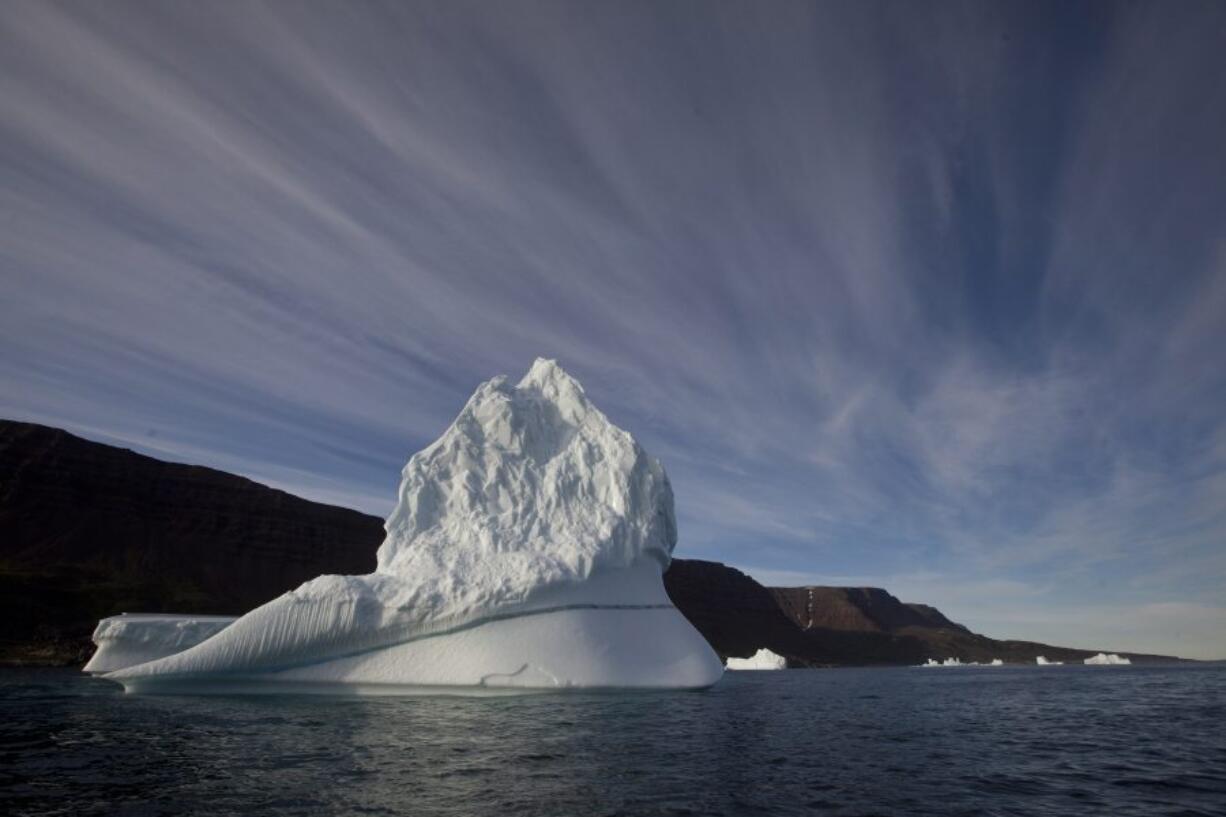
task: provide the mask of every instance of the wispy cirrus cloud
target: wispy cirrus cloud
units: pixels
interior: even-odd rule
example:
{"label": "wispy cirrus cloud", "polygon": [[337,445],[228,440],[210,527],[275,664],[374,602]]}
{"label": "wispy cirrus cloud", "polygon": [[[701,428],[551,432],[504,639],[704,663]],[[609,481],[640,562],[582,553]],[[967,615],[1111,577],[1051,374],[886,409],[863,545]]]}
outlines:
{"label": "wispy cirrus cloud", "polygon": [[[665,459],[676,486],[684,552],[777,573],[858,576],[878,584],[928,574],[924,601],[961,605],[965,587],[1025,586],[1047,610],[1146,603],[1194,619],[1225,581],[1226,378],[1216,350],[1226,344],[1224,252],[1226,97],[1217,82],[1223,9],[1213,4],[1009,4],[922,10],[896,3],[779,5],[518,3],[313,6],[12,2],[0,12],[0,414],[53,423],[155,452],[229,468],[306,494],[387,511],[402,461],[440,432],[478,381],[523,370],[535,355],[558,356],[614,418]],[[961,609],[965,622],[1023,637],[1045,631],[976,602]]]}

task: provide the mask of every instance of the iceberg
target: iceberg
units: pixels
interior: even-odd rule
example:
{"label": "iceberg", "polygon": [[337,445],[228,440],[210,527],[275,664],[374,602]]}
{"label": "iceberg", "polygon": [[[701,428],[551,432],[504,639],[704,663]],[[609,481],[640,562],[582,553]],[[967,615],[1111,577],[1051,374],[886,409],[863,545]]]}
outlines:
{"label": "iceberg", "polygon": [[1099,653],[1083,660],[1085,665],[1131,665],[1130,659],[1122,657],[1117,654]]}
{"label": "iceberg", "polygon": [[969,666],[973,664],[964,664],[961,660],[956,657],[949,657],[942,662],[928,657],[925,663],[917,666],[926,667],[940,667],[963,666]]}
{"label": "iceberg", "polygon": [[1040,666],[1059,666],[1064,664],[1060,661],[1050,661],[1043,656],[1040,655],[1036,657],[1036,664]]}
{"label": "iceberg", "polygon": [[787,662],[785,658],[765,648],[761,648],[752,656],[748,658],[741,658],[731,657],[727,660],[726,669],[731,670],[781,670],[787,668]]}
{"label": "iceberg", "polygon": [[719,680],[724,669],[711,647],[671,603],[661,581],[677,539],[672,489],[662,465],[590,403],[581,386],[553,361],[539,359],[517,385],[500,376],[479,386],[445,434],[407,462],[373,573],[362,576],[320,576],[234,620],[188,625],[183,617],[160,616],[102,621],[95,635],[101,649],[89,669],[133,692],[283,690],[372,693],[413,691],[590,688],[705,688]]}

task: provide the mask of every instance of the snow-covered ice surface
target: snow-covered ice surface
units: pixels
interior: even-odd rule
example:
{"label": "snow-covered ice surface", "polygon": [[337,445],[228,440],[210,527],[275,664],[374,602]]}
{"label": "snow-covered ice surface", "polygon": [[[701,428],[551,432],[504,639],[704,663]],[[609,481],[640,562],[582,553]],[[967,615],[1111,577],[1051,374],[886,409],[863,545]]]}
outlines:
{"label": "snow-covered ice surface", "polygon": [[106,674],[130,690],[153,691],[188,685],[207,688],[294,684],[365,691],[424,687],[708,687],[724,670],[711,648],[669,601],[661,582],[677,537],[671,486],[661,465],[590,403],[581,386],[553,362],[539,359],[517,385],[500,376],[480,386],[442,437],[412,457],[403,471],[396,508],[386,522],[375,573],[363,576],[321,576],[237,619],[218,634],[173,654]]}
{"label": "snow-covered ice surface", "polygon": [[744,659],[731,657],[727,660],[726,669],[731,670],[781,670],[787,668],[787,663],[785,658],[765,648],[761,648],[752,656]]}
{"label": "snow-covered ice surface", "polygon": [[1122,657],[1116,654],[1099,653],[1093,656],[1084,659],[1084,664],[1089,665],[1131,665],[1130,659]]}
{"label": "snow-covered ice surface", "polygon": [[83,670],[95,674],[102,674],[175,654],[204,641],[224,629],[236,619],[232,616],[202,616],[162,614],[137,614],[126,613],[100,620],[92,636],[97,649]]}

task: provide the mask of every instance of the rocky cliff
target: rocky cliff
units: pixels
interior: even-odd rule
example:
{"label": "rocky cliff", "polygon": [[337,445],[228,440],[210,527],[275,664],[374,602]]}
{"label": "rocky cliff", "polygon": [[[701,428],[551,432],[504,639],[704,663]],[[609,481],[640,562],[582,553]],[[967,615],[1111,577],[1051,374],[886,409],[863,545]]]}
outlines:
{"label": "rocky cliff", "polygon": [[[89,635],[99,618],[123,612],[243,613],[320,574],[363,574],[375,569],[375,553],[385,533],[380,519],[350,510],[311,502],[240,477],[208,468],[164,462],[123,449],[91,442],[54,428],[0,420],[0,663],[82,663],[90,652]],[[722,657],[747,657],[764,647],[787,658],[791,667],[920,663],[928,658],[1032,663],[1041,654],[1052,660],[1078,661],[1093,652],[981,637],[924,604],[904,604],[883,589],[829,587],[767,588],[736,569],[714,562],[674,559],[664,581],[671,599]],[[1134,662],[1161,658],[1132,655]]]}

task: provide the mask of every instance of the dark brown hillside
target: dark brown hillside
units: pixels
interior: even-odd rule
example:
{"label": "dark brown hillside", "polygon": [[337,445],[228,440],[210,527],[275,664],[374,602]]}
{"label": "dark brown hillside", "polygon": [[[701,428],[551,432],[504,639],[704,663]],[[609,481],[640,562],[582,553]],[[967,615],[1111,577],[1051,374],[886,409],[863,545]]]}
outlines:
{"label": "dark brown hillside", "polygon": [[88,645],[88,635],[98,617],[128,610],[242,613],[321,573],[365,573],[374,568],[374,553],[382,537],[381,520],[354,511],[311,502],[231,474],[203,467],[164,462],[126,450],[84,440],[62,430],[26,423],[0,421],[0,659],[36,658],[40,650],[49,661],[72,660]]}
{"label": "dark brown hillside", "polygon": [[799,655],[808,648],[804,636],[779,606],[771,591],[739,571],[719,563],[696,560],[674,559],[665,575],[665,587],[671,599],[723,658],[730,656],[748,656],[763,646],[781,655]]}
{"label": "dark brown hillside", "polygon": [[883,589],[868,587],[858,588],[814,586],[794,588],[772,588],[772,592],[780,607],[803,629],[823,629],[860,632],[896,632],[907,627],[944,628],[967,631],[965,627],[950,621],[936,609],[926,605],[904,604]]}

